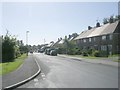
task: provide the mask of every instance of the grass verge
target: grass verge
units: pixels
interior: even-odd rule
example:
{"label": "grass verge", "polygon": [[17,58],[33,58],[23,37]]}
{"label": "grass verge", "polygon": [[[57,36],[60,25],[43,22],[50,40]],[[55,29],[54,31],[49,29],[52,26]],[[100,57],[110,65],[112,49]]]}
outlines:
{"label": "grass verge", "polygon": [[119,62],[120,64],[120,60],[112,60],[115,62]]}
{"label": "grass verge", "polygon": [[27,57],[26,54],[24,54],[22,55],[16,59],[15,60],[14,62],[1,63],[0,66],[0,75],[3,75],[11,72],[17,69],[24,61]]}
{"label": "grass verge", "polygon": [[118,56],[119,55],[114,55],[106,57],[101,57],[89,56],[76,55],[66,55],[69,56],[80,58],[84,58],[92,60],[95,60],[93,59],[97,60],[108,59],[106,58],[110,59],[109,58],[115,59],[116,62],[117,60],[119,63],[120,60],[118,60],[116,59]]}
{"label": "grass verge", "polygon": [[76,55],[67,55],[70,56],[81,58],[92,59],[102,59],[106,57],[100,57],[88,56]]}

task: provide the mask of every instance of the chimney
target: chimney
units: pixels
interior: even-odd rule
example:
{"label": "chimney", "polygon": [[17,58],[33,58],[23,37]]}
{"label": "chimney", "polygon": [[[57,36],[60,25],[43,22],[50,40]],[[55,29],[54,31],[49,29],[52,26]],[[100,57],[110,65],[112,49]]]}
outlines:
{"label": "chimney", "polygon": [[58,37],[58,42],[60,40]]}
{"label": "chimney", "polygon": [[96,27],[100,27],[100,23],[98,21],[96,24]]}
{"label": "chimney", "polygon": [[92,27],[90,26],[88,26],[88,30],[92,29]]}

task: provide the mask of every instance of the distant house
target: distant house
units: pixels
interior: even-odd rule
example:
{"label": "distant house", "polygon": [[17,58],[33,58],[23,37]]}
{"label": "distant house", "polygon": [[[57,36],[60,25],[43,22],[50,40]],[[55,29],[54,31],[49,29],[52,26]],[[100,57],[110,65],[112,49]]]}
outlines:
{"label": "distant house", "polygon": [[88,50],[89,49],[93,49],[93,48],[100,51],[105,51],[109,54],[111,55],[112,54],[116,54],[120,53],[120,21],[117,21],[113,23],[110,23],[100,26],[100,23],[97,23],[95,28],[94,26],[93,28],[89,26],[88,29],[89,30],[86,30],[80,33],[80,35],[74,39],[79,47],[80,49],[84,49]]}

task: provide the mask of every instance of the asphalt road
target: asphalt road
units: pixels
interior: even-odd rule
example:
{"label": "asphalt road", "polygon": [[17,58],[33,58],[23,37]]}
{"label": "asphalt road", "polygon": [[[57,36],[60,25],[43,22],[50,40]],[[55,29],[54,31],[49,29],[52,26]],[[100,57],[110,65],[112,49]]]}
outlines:
{"label": "asphalt road", "polygon": [[50,56],[42,54],[35,53],[34,55],[36,58],[41,68],[41,74],[39,75],[35,78],[29,82],[17,88],[118,88],[118,68],[113,66],[109,66],[100,64],[94,64],[81,61],[79,61],[67,58],[63,58],[58,56]]}

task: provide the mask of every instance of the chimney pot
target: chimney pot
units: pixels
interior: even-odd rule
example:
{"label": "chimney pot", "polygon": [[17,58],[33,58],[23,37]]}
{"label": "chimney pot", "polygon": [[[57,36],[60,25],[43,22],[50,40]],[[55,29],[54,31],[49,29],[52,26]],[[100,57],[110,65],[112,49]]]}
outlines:
{"label": "chimney pot", "polygon": [[96,24],[96,27],[100,27],[100,23],[98,21]]}
{"label": "chimney pot", "polygon": [[90,26],[88,26],[88,30],[92,29],[92,27]]}

